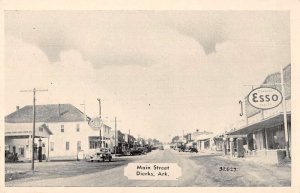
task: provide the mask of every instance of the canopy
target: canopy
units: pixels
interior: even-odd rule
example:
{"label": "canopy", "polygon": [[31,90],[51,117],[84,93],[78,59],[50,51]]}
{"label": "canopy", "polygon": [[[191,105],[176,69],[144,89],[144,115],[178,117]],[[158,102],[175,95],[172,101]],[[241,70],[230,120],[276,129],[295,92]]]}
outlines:
{"label": "canopy", "polygon": [[[244,127],[235,131],[228,132],[227,134],[234,135],[239,135],[252,133],[254,131],[259,130],[265,128],[269,128],[275,125],[283,124],[284,121],[283,114],[281,113],[277,115],[261,121]],[[291,119],[291,114],[287,114],[287,120],[290,121]]]}
{"label": "canopy", "polygon": [[[28,138],[29,135],[32,135],[33,128],[33,124],[31,123],[5,123],[5,137],[22,138]],[[53,134],[45,123],[36,123],[35,128],[35,137],[49,138],[48,137]]]}

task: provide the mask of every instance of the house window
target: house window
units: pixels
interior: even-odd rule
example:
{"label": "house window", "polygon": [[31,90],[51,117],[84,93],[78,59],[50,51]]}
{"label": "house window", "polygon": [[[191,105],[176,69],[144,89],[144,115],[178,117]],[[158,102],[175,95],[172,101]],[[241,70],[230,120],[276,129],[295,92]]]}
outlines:
{"label": "house window", "polygon": [[54,151],[54,142],[50,142],[50,151]]}
{"label": "house window", "polygon": [[79,132],[80,130],[80,124],[77,124],[76,127],[76,131]]}
{"label": "house window", "polygon": [[43,132],[43,127],[39,127],[39,131],[42,132]]}
{"label": "house window", "polygon": [[61,125],[61,132],[64,132],[64,125]]}
{"label": "house window", "polygon": [[81,141],[77,141],[77,150],[81,150]]}
{"label": "house window", "polygon": [[70,146],[69,142],[66,142],[66,150],[69,150],[69,146]]}

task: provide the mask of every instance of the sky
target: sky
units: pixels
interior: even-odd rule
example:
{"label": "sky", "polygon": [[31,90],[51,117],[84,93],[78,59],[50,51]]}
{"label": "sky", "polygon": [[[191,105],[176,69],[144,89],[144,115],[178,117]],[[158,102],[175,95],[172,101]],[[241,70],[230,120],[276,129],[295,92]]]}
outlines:
{"label": "sky", "polygon": [[290,31],[288,11],[5,11],[5,114],[15,111],[16,106],[32,105],[32,93],[19,92],[24,89],[47,89],[48,92],[37,92],[37,104],[55,104],[70,103],[84,111],[84,105],[87,116],[94,117],[98,115],[98,98],[102,99],[102,114],[105,123],[113,127],[115,115],[118,121],[117,127],[123,132],[150,138],[156,138],[166,142],[173,136],[198,130],[219,133],[243,123],[244,117],[239,117],[240,109],[239,103],[251,90],[251,85],[260,85],[268,74],[280,71],[281,67],[290,63]]}

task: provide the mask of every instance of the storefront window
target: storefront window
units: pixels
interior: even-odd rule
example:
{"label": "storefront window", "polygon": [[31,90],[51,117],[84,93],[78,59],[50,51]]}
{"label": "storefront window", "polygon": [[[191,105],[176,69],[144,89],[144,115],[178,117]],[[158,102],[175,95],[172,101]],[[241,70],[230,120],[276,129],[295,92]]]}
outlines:
{"label": "storefront window", "polygon": [[285,145],[285,143],[284,130],[282,125],[274,127],[271,128],[268,128],[266,134],[267,132],[267,137],[268,149],[284,149]]}
{"label": "storefront window", "polygon": [[89,137],[89,148],[91,149],[95,149],[99,147],[100,147],[99,137],[93,136],[94,137]]}

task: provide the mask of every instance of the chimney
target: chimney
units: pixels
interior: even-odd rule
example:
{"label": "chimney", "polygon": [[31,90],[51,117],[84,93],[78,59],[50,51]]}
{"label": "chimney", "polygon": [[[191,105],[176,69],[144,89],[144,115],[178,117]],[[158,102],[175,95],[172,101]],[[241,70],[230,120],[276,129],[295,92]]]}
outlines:
{"label": "chimney", "polygon": [[19,106],[16,106],[16,111],[17,111],[21,108]]}

